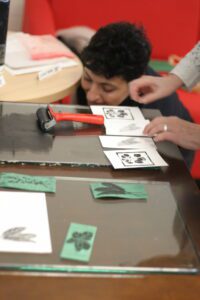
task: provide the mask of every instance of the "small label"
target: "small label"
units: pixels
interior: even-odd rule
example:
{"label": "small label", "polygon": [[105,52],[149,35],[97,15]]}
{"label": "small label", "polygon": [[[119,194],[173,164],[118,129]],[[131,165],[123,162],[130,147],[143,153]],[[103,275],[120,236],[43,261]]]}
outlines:
{"label": "small label", "polygon": [[52,76],[58,72],[62,69],[61,65],[57,65],[55,66],[54,66],[50,68],[40,71],[38,75],[38,79],[41,80],[42,80],[48,77]]}

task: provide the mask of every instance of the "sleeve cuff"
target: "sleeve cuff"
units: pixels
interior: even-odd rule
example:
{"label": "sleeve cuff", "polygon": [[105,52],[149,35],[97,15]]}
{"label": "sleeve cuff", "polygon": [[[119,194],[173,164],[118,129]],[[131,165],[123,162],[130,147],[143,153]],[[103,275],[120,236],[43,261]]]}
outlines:
{"label": "sleeve cuff", "polygon": [[186,60],[184,60],[177,64],[173,69],[170,73],[171,73],[179,77],[183,82],[187,89],[191,90],[198,82],[200,78],[200,75],[198,70],[197,67]]}

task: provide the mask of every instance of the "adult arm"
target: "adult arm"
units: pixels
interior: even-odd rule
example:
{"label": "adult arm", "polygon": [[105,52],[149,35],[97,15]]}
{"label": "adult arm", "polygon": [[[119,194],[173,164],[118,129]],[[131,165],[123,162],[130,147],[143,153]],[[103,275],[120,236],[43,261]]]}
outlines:
{"label": "adult arm", "polygon": [[175,67],[170,73],[176,76],[178,76],[187,88],[190,89],[200,80],[200,41]]}
{"label": "adult arm", "polygon": [[177,65],[170,73],[169,75],[161,78],[154,77],[148,76],[143,76],[129,83],[130,96],[132,98],[140,103],[145,103],[143,104],[149,103],[164,97],[170,94],[180,87],[184,84],[189,89],[193,87],[200,79],[200,41]]}
{"label": "adult arm", "polygon": [[158,142],[166,140],[170,141],[182,147],[187,149],[196,150],[200,149],[200,125],[190,122],[181,119],[173,116],[174,117],[158,117],[156,118],[147,125],[144,130],[144,133],[154,138],[155,142]]}

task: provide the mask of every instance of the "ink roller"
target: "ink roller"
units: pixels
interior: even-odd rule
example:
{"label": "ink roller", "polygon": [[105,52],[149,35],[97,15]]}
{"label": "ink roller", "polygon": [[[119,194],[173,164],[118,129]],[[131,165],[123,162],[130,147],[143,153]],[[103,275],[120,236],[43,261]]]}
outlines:
{"label": "ink roller", "polygon": [[40,128],[43,132],[47,132],[51,130],[58,122],[67,121],[71,121],[85,123],[91,124],[102,125],[104,124],[104,118],[102,115],[84,114],[74,113],[58,112],[54,112],[52,108],[48,105],[47,108],[39,108],[36,113],[37,117],[38,124]]}

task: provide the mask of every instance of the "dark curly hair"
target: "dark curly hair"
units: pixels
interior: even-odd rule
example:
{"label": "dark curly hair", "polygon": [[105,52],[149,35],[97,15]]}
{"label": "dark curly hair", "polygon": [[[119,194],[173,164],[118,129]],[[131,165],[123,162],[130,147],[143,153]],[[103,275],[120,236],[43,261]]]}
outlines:
{"label": "dark curly hair", "polygon": [[143,28],[127,22],[118,22],[116,23],[112,23],[99,29],[90,41],[89,45],[84,48],[81,54],[81,59],[85,67],[89,68],[94,73],[105,77],[109,79],[115,76],[120,76],[127,81],[130,81],[141,76],[144,73],[150,58],[151,50],[151,46],[146,36]]}

